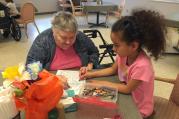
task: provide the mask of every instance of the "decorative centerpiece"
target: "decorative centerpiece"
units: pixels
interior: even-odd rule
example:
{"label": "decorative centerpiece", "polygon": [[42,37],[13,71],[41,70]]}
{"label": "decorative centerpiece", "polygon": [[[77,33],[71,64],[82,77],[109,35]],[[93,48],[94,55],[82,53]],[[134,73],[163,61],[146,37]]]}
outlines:
{"label": "decorative centerpiece", "polygon": [[2,75],[5,80],[3,83],[3,87],[6,88],[10,88],[12,97],[11,99],[14,99],[16,107],[19,110],[25,110],[25,113],[26,119],[48,119],[48,112],[54,108],[60,99],[63,93],[63,87],[61,82],[57,76],[48,72],[49,71],[43,70],[42,71],[42,66],[39,62],[36,62],[26,65],[22,65],[10,67],[6,68],[2,74]]}

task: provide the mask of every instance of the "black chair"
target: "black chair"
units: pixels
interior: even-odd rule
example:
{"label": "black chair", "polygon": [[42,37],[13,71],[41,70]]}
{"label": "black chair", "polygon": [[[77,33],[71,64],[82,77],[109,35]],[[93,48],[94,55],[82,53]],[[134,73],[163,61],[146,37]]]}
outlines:
{"label": "black chair", "polygon": [[12,37],[17,41],[19,41],[21,38],[21,31],[19,26],[15,19],[11,16],[10,15],[10,9],[0,2],[0,29],[4,30],[3,31],[3,34],[2,34],[6,39],[9,35],[10,33]]}
{"label": "black chair", "polygon": [[101,39],[103,44],[101,45],[99,45],[100,50],[101,49],[105,49],[104,50],[103,52],[99,54],[99,63],[101,66],[101,63],[105,56],[106,57],[110,57],[112,61],[113,62],[109,64],[105,64],[102,66],[106,67],[110,66],[115,61],[113,57],[114,56],[116,55],[112,49],[113,48],[113,44],[108,44],[104,39],[101,33],[99,32],[101,31],[99,31],[95,29],[96,30],[85,30],[83,31],[88,37],[93,39],[99,37],[101,38],[99,39]]}

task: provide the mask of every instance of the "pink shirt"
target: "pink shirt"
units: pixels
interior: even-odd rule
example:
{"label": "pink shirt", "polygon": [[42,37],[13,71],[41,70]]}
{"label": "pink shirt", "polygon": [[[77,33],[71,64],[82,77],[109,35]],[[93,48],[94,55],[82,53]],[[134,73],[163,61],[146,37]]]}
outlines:
{"label": "pink shirt", "polygon": [[77,68],[81,67],[82,64],[81,63],[80,57],[78,56],[73,47],[73,46],[71,47],[66,50],[64,50],[60,48],[56,47],[56,49],[54,57],[52,62],[50,66],[50,70],[57,70],[64,69]]}
{"label": "pink shirt", "polygon": [[154,103],[153,102],[154,81],[154,73],[153,69],[152,64],[149,57],[142,51],[138,56],[134,63],[129,66],[126,65],[126,63],[127,57],[123,57],[117,56],[116,60],[118,64],[118,73],[119,79],[121,79],[127,82],[130,80],[141,80],[142,82],[133,92],[132,90],[132,95],[133,99],[137,106],[140,112],[143,117],[146,117],[152,114],[153,110]]}

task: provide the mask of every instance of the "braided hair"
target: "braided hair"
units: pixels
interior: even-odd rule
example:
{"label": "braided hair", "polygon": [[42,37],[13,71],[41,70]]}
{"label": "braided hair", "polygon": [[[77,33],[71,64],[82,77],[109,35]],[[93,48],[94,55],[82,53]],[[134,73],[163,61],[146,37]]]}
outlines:
{"label": "braided hair", "polygon": [[165,49],[166,45],[165,35],[167,31],[165,25],[163,16],[162,16],[157,12],[149,10],[134,10],[131,16],[125,16],[120,19],[113,24],[111,32],[121,32],[122,34],[122,40],[123,40],[128,44],[129,44],[134,41],[138,42],[139,44],[139,49],[144,48],[149,52],[151,56],[152,56],[157,60],[161,54]]}

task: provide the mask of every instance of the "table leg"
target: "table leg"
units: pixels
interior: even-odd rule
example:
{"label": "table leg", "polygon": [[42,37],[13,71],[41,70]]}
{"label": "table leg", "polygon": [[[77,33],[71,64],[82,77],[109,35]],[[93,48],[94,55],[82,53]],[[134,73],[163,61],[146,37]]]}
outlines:
{"label": "table leg", "polygon": [[106,23],[105,22],[99,23],[99,17],[100,13],[98,12],[96,12],[96,16],[97,14],[96,19],[96,23],[87,23],[91,25],[90,27],[89,25],[90,28],[95,27],[101,26],[102,27],[106,27]]}
{"label": "table leg", "polygon": [[99,12],[97,12],[96,22],[98,26],[99,24]]}

